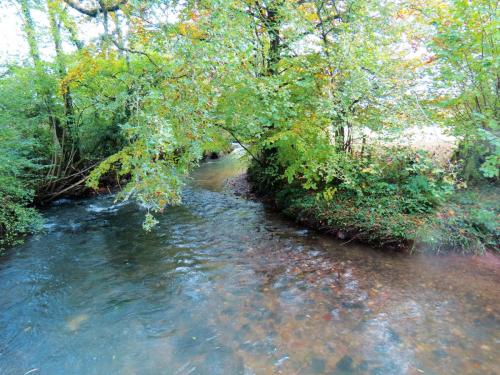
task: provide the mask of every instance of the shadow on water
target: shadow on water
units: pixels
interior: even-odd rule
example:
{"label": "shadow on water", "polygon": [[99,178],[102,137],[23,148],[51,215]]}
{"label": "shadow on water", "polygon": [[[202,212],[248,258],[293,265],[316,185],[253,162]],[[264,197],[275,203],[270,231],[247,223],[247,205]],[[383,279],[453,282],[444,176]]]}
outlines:
{"label": "shadow on water", "polygon": [[110,196],[75,202],[67,201],[46,210],[46,233],[34,237],[0,261],[0,374],[256,374],[494,374],[499,373],[499,268],[470,258],[409,256],[380,252],[357,245],[347,245],[292,225],[259,205],[222,192],[223,181],[243,168],[234,154],[223,159],[205,164],[193,174],[193,181],[184,191],[184,205],[167,210],[152,233],[142,232],[143,211],[133,203],[115,204]]}

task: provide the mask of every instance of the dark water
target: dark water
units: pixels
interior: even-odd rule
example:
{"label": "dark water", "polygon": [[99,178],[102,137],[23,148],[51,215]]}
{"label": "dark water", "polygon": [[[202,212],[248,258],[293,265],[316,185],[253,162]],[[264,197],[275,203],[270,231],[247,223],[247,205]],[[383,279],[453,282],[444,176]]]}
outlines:
{"label": "dark water", "polygon": [[234,197],[221,191],[223,180],[238,169],[234,157],[203,165],[194,176],[194,182],[185,190],[183,206],[169,209],[161,218],[160,225],[149,235],[141,230],[144,212],[133,204],[114,204],[111,197],[63,203],[46,211],[46,234],[37,236],[0,259],[0,374],[336,374],[496,374],[500,372],[499,264],[496,258],[412,257],[377,251],[350,243],[344,244],[294,226],[266,210],[259,204]]}

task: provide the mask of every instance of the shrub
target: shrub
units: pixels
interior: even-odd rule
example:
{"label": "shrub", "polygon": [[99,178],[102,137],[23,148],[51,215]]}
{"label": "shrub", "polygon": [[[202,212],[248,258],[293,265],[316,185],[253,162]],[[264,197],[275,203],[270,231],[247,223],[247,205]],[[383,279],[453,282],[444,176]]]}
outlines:
{"label": "shrub", "polygon": [[39,168],[35,162],[27,156],[33,151],[34,145],[33,140],[26,140],[22,133],[22,127],[13,125],[5,118],[0,117],[0,126],[2,130],[0,134],[0,252],[8,246],[18,243],[22,236],[39,228],[41,223],[41,218],[35,210],[29,207],[32,203],[34,195],[34,183],[36,179],[36,172]]}

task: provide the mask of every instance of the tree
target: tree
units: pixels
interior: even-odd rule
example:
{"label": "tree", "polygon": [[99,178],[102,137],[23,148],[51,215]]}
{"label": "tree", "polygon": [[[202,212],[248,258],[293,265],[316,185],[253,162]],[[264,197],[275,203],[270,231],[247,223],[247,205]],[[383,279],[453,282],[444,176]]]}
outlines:
{"label": "tree", "polygon": [[437,6],[427,10],[432,16],[432,21],[436,30],[436,35],[428,45],[435,54],[434,65],[439,73],[434,85],[437,95],[435,102],[437,104],[436,113],[439,119],[452,128],[453,132],[460,140],[457,155],[463,165],[463,175],[466,180],[479,180],[484,177],[498,178],[500,165],[500,142],[498,125],[499,115],[499,97],[500,79],[499,72],[500,60],[498,48],[498,2],[489,0],[475,0],[471,1],[456,0],[438,2]]}

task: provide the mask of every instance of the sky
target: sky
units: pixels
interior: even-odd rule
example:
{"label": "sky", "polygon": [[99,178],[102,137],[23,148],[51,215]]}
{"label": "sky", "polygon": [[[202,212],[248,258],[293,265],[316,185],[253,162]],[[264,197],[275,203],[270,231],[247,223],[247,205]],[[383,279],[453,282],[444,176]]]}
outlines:
{"label": "sky", "polygon": [[[29,58],[29,48],[24,36],[19,6],[13,2],[7,2],[4,0],[0,0],[0,65],[13,62],[20,62]],[[50,60],[53,56],[53,50],[52,41],[49,34],[49,22],[46,13],[39,10],[33,9],[32,15],[37,27],[37,35],[41,57],[45,60]],[[85,33],[79,33],[79,35],[84,41],[88,41],[98,36],[102,30],[94,23],[85,22]],[[65,49],[71,48],[68,44]]]}
{"label": "sky", "polygon": [[27,56],[28,48],[27,44],[24,39],[22,33],[22,26],[20,17],[17,16],[17,9],[13,5],[3,4],[1,0],[0,1],[0,64],[12,61],[18,61]]}
{"label": "sky", "polygon": [[[0,66],[6,63],[20,62],[29,58],[29,48],[24,35],[22,25],[22,20],[20,14],[20,8],[15,1],[0,0]],[[32,16],[36,24],[40,52],[42,59],[49,60],[53,58],[54,49],[52,43],[49,33],[49,22],[46,13],[40,10],[32,9]],[[85,44],[95,39],[104,32],[101,23],[89,21],[88,17],[80,15],[77,11],[69,8],[69,13],[80,19],[77,23],[79,30],[78,36]],[[158,21],[175,22],[178,18],[178,9],[167,7],[159,7],[155,15]],[[62,46],[66,50],[73,49],[73,46],[67,44]],[[63,38],[65,41],[69,38]]]}

